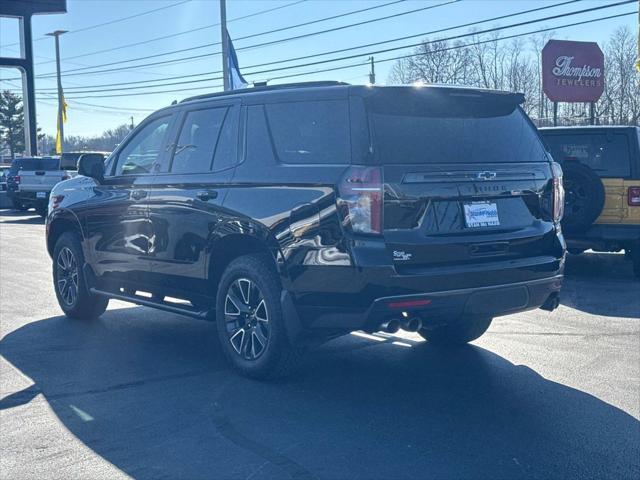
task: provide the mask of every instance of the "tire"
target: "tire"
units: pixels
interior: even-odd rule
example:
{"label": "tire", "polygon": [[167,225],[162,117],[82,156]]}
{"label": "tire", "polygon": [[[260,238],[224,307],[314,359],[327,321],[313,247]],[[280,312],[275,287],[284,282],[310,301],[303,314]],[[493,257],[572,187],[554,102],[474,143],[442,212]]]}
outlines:
{"label": "tire", "polygon": [[568,233],[577,233],[586,231],[601,214],[605,200],[605,189],[600,177],[588,166],[575,162],[566,162],[562,165],[563,173],[563,180],[565,191],[565,211],[562,223],[562,229]]}
{"label": "tire", "polygon": [[12,199],[12,205],[14,210],[21,211],[27,211],[29,207],[23,204],[18,200],[16,199]]}
{"label": "tire", "polygon": [[98,317],[106,310],[109,300],[105,297],[96,295],[89,292],[82,267],[85,263],[79,237],[74,232],[67,232],[62,234],[56,243],[53,256],[53,274],[54,288],[59,305],[67,317],[78,319],[93,319]]}
{"label": "tire", "polygon": [[273,261],[267,255],[253,254],[240,257],[232,261],[223,273],[219,283],[216,302],[216,312],[218,339],[225,356],[230,364],[242,375],[257,379],[269,379],[287,376],[297,368],[301,360],[302,350],[290,345],[285,327],[280,300],[282,289]]}
{"label": "tire", "polygon": [[434,329],[423,329],[418,332],[424,339],[433,344],[447,346],[463,345],[478,338],[484,334],[491,324],[493,318],[481,317],[465,317],[455,322],[450,324],[437,327]]}

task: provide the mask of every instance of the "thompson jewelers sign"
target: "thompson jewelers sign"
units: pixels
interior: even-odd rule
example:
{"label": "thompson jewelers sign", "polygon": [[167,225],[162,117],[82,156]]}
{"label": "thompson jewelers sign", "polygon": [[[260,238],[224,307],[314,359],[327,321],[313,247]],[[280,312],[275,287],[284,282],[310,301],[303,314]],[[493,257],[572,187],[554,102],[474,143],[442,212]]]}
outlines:
{"label": "thompson jewelers sign", "polygon": [[604,55],[597,43],[555,40],[549,40],[542,51],[543,90],[550,100],[557,102],[596,102],[601,96],[604,90]]}

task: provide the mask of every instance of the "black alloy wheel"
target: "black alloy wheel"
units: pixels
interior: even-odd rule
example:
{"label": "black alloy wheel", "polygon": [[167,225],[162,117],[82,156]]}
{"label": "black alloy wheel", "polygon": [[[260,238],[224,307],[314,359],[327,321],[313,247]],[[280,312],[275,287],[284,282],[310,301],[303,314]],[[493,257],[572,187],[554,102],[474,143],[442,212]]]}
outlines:
{"label": "black alloy wheel", "polygon": [[224,318],[228,339],[234,351],[245,360],[253,361],[260,357],[266,349],[269,342],[271,331],[269,320],[269,313],[264,295],[256,283],[247,278],[240,277],[233,281],[228,287],[224,303]]}
{"label": "black alloy wheel", "polygon": [[67,247],[63,247],[59,252],[56,260],[57,264],[56,275],[56,286],[60,297],[68,307],[72,307],[76,304],[78,296],[78,263],[72,251]]}
{"label": "black alloy wheel", "polygon": [[268,253],[255,253],[241,256],[231,261],[225,269],[217,285],[216,302],[216,322],[217,338],[223,353],[230,365],[243,375],[256,379],[281,378],[295,371],[300,364],[304,350],[302,346],[292,342],[287,329],[286,319],[283,313],[282,302],[283,290],[273,256]]}
{"label": "black alloy wheel", "polygon": [[53,269],[52,276],[54,288],[59,305],[67,317],[78,319],[94,319],[101,315],[107,308],[109,301],[107,297],[91,293],[90,285],[83,269],[85,262],[79,235],[75,232],[67,231],[58,238],[52,256]]}

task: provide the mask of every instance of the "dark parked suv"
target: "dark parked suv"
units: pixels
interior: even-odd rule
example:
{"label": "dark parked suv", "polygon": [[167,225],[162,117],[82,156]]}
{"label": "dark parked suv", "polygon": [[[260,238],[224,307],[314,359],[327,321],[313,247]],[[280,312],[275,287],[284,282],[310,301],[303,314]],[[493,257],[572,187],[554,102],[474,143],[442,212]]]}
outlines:
{"label": "dark parked suv", "polygon": [[304,347],[354,330],[417,331],[430,342],[451,345],[470,341],[485,333],[493,317],[540,307],[552,310],[557,306],[566,249],[559,225],[563,203],[560,167],[553,163],[531,122],[519,106],[523,95],[495,91],[438,87],[370,87],[326,82],[250,89],[195,97],[154,113],[136,128],[104,162],[100,155],[84,155],[79,162],[79,177],[58,184],[52,193],[47,224],[47,248],[53,260],[53,277],[60,306],[69,317],[90,318],[104,313],[110,297],[217,322],[218,338],[227,358],[240,372],[253,377],[279,376],[294,366]]}

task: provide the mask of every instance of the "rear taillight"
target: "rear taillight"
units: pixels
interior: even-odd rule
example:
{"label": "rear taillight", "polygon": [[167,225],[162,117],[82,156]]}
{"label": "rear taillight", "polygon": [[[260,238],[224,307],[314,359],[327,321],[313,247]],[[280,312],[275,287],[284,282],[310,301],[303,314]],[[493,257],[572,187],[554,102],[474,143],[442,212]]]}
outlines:
{"label": "rear taillight", "polygon": [[361,234],[370,234],[377,235],[382,233],[382,216],[383,198],[382,173],[380,167],[371,167],[353,166],[348,169],[339,185],[337,202],[343,225],[354,233]]}
{"label": "rear taillight", "polygon": [[628,202],[628,206],[640,206],[640,186],[634,186],[628,188],[628,193],[627,198]]}
{"label": "rear taillight", "polygon": [[64,200],[65,196],[63,195],[55,195],[51,197],[51,206],[53,209],[57,209],[60,205],[63,200]]}
{"label": "rear taillight", "polygon": [[21,179],[19,175],[15,175],[17,176],[14,176],[14,183],[16,184],[20,184]]}
{"label": "rear taillight", "polygon": [[553,163],[552,166],[553,180],[552,178],[553,186],[553,218],[554,222],[558,223],[562,220],[564,213],[565,197],[565,193],[562,181],[563,179],[563,174],[561,166],[557,163]]}

